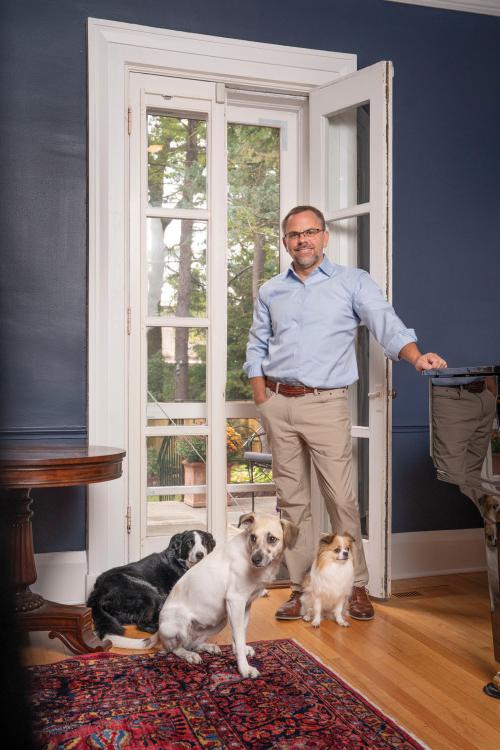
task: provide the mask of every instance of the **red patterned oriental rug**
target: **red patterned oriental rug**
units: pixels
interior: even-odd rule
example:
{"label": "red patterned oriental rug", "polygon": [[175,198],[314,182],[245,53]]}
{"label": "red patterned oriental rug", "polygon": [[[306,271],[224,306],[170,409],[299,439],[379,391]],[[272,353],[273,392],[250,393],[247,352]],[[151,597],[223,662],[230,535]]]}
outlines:
{"label": "red patterned oriental rug", "polygon": [[173,655],[159,652],[153,654],[125,656],[106,653],[85,655],[53,664],[30,668],[36,746],[48,750],[129,750],[159,748],[166,750],[218,749],[225,750],[300,750],[422,749],[422,745],[294,641],[284,640],[257,642],[251,663],[261,671],[260,679],[241,680],[230,646],[222,646],[222,656],[204,655],[201,665],[189,665]]}

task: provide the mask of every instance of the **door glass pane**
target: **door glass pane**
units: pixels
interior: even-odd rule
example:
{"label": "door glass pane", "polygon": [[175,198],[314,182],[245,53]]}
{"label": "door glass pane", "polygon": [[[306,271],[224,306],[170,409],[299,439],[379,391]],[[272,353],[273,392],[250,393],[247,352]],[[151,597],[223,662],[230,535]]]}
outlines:
{"label": "door glass pane", "polygon": [[[357,267],[370,272],[370,218],[367,214],[356,217],[333,222],[329,222],[330,239],[329,244],[331,256],[338,262],[344,265]],[[351,409],[351,417],[354,425],[369,426],[369,403],[368,399],[369,383],[369,332],[364,326],[360,326],[357,331],[356,344],[356,350],[359,380],[349,388],[349,398]]]}
{"label": "door glass pane", "polygon": [[[254,482],[262,484],[272,483],[271,449],[265,432],[256,418],[229,418],[226,423],[226,447],[228,471],[228,482],[239,484]],[[249,465],[255,463],[255,468]]]}
{"label": "door glass pane", "polygon": [[[207,453],[208,437],[201,435],[147,437],[147,534],[156,536],[171,535],[176,532],[194,528],[207,529]],[[186,487],[184,493],[174,494],[168,492],[168,487]],[[189,484],[193,486],[192,492],[188,490]]]}
{"label": "door glass pane", "polygon": [[206,328],[170,327],[152,327],[147,329],[148,361],[147,386],[148,390],[148,402],[206,402],[206,358],[207,332]]}
{"label": "door glass pane", "polygon": [[370,273],[370,218],[368,214],[327,223],[330,234],[329,245],[329,252],[335,262],[352,267],[358,267]]}
{"label": "door glass pane", "polygon": [[[253,418],[240,418],[238,419],[228,419],[226,424],[227,444],[228,490],[231,508],[240,514],[253,511],[265,513],[276,513],[276,491],[273,483],[272,470],[272,462],[270,448],[266,435],[258,420]],[[231,485],[255,485],[248,489],[231,487]],[[232,519],[227,519],[230,526]]]}
{"label": "door glass pane", "polygon": [[227,132],[228,152],[228,273],[227,312],[228,322],[226,399],[230,401],[251,399],[251,389],[242,368],[244,362],[248,332],[252,322],[253,305],[260,285],[279,272],[280,162],[280,129],[275,127],[234,124],[229,123]]}
{"label": "door glass pane", "polygon": [[367,103],[328,117],[326,134],[327,150],[326,191],[327,199],[327,214],[340,209],[370,201],[369,189],[370,175],[369,163],[370,159],[370,105]]}
{"label": "door glass pane", "polygon": [[[147,482],[148,488],[188,485],[206,485],[207,436],[187,435],[181,436],[147,437],[148,473]],[[195,463],[197,471],[191,470]]]}
{"label": "door glass pane", "polygon": [[361,524],[361,529],[363,538],[369,538],[369,438],[352,438],[353,458],[354,480],[354,491],[357,496],[358,500]]}
{"label": "door glass pane", "polygon": [[200,507],[193,507],[191,497],[200,497],[188,494],[169,495],[161,495],[147,494],[147,536],[159,536],[166,537],[164,546],[168,546],[168,539],[176,533],[192,529],[207,530],[207,512],[206,503]]}
{"label": "door glass pane", "polygon": [[359,378],[357,382],[349,387],[348,396],[351,409],[351,419],[353,425],[364,426],[369,426],[369,401],[368,397],[369,387],[369,330],[364,326],[360,326],[357,331],[356,340],[356,354]]}
{"label": "door glass pane", "polygon": [[148,291],[148,316],[206,317],[206,277],[207,223],[188,219],[153,218],[147,218],[147,269]]}
{"label": "door glass pane", "polygon": [[207,121],[197,116],[186,117],[147,110],[147,122],[148,144],[147,148],[148,162],[148,201],[150,207],[177,208],[207,208],[207,186],[206,153]]}

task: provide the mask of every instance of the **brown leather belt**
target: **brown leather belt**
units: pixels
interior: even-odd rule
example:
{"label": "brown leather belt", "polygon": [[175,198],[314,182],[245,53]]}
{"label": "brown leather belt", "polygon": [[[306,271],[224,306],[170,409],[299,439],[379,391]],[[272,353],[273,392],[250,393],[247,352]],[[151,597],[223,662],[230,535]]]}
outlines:
{"label": "brown leather belt", "polygon": [[291,385],[273,381],[266,378],[265,383],[266,387],[270,389],[274,392],[287,397],[297,397],[316,392],[336,390],[336,388],[315,388],[306,386],[302,384],[298,385]]}
{"label": "brown leather belt", "polygon": [[484,380],[479,381],[474,381],[470,383],[453,386],[450,387],[459,388],[468,391],[472,393],[480,393],[486,388],[486,384]]}

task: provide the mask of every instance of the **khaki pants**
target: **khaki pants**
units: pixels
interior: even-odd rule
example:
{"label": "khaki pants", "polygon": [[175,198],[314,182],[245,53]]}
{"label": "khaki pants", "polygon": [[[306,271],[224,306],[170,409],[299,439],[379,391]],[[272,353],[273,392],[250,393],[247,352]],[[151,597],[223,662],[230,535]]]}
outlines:
{"label": "khaki pants", "polygon": [[480,393],[471,393],[466,390],[432,385],[432,458],[440,478],[459,485],[462,492],[470,498],[481,510],[478,501],[486,493],[481,487],[481,471],[490,442],[496,408],[496,397],[486,388]]}
{"label": "khaki pants", "polygon": [[350,533],[355,540],[354,555],[355,585],[367,585],[368,575],[362,544],[358,503],[352,487],[352,458],[351,425],[346,389],[322,391],[298,397],[286,397],[267,390],[268,400],[258,407],[263,427],[269,436],[273,461],[273,478],[277,488],[278,506],[284,518],[299,526],[299,536],[294,548],[284,552],[293,590],[300,590],[303,579],[311,564],[319,541],[313,538],[310,495],[310,466],[312,460],[333,530]]}

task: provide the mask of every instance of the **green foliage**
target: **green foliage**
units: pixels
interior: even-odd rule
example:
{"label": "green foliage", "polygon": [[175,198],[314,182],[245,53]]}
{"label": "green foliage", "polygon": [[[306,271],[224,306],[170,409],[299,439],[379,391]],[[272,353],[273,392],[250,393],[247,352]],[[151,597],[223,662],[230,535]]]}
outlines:
{"label": "green foliage", "polygon": [[[189,462],[206,461],[207,441],[205,437],[197,436],[187,436],[182,438],[177,438],[176,443],[176,451],[182,458]],[[229,424],[226,426],[226,447],[228,459],[235,458],[243,447],[243,440],[240,434]]]}
{"label": "green foliage", "polygon": [[151,206],[190,208],[206,206],[206,141],[207,123],[203,120],[182,118],[148,112],[148,178],[149,202]]}
{"label": "green foliage", "polygon": [[228,346],[226,398],[230,400],[251,399],[251,388],[241,368],[245,358],[245,350],[252,319],[254,297],[252,285],[254,264],[257,251],[263,253],[263,260],[259,283],[275,275],[279,269],[279,255],[280,165],[279,160],[280,132],[277,128],[236,124],[228,124],[228,183],[229,187],[228,206]]}
{"label": "green foliage", "polygon": [[[280,129],[271,127],[229,123],[227,133],[228,161],[228,310],[226,399],[231,400],[251,399],[251,389],[242,368],[257,286],[279,271],[280,153]],[[185,208],[206,206],[206,121],[148,112],[148,184],[150,205]],[[206,223],[186,220],[163,219],[148,220],[163,223],[159,231],[165,245],[150,251],[150,315],[205,316],[206,312],[206,282],[207,266]],[[176,379],[181,377],[175,364],[165,362],[161,352],[149,349],[148,388],[159,402],[172,401],[176,398],[199,401],[206,399],[206,347],[204,342],[194,340],[191,328],[188,352],[175,355],[187,373],[180,394],[176,390]],[[209,253],[215,254],[220,248],[208,247]],[[170,226],[173,221],[179,221],[178,226]]]}
{"label": "green foliage", "polygon": [[491,443],[492,448],[492,452],[496,454],[500,452],[500,430],[494,430],[492,434]]}
{"label": "green foliage", "polygon": [[[149,357],[148,364],[148,389],[158,402],[171,402],[175,400],[175,387],[176,367],[174,363],[166,363],[160,350]],[[204,402],[206,398],[206,347],[202,346],[198,353],[203,362],[193,362],[189,364],[188,375],[188,387],[187,400],[195,402]]]}
{"label": "green foliage", "polygon": [[148,447],[147,452],[147,482],[148,486],[154,486],[158,484],[159,468],[158,458],[158,454],[157,450],[153,447]]}
{"label": "green foliage", "polygon": [[189,436],[189,437],[178,439],[176,441],[176,451],[183,459],[190,463],[204,461],[206,460],[207,441],[205,437]]}

